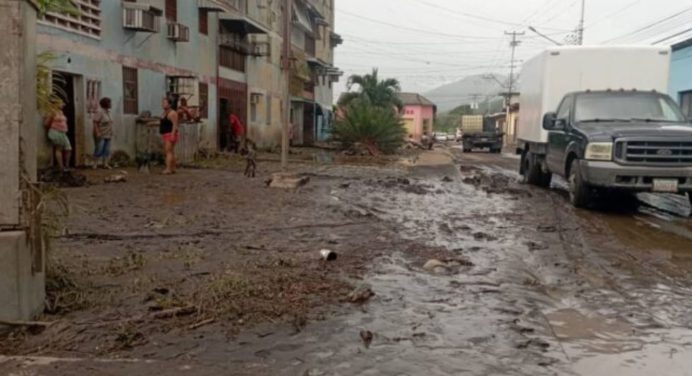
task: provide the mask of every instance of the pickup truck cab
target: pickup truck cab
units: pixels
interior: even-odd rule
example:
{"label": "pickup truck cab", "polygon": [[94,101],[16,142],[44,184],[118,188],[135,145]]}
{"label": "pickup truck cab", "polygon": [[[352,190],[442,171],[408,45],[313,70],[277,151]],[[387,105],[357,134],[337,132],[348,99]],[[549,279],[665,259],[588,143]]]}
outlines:
{"label": "pickup truck cab", "polygon": [[617,190],[631,192],[660,192],[685,194],[692,192],[692,125],[682,114],[675,102],[667,95],[651,91],[646,92],[605,90],[573,92],[565,95],[556,111],[544,114],[542,128],[548,132],[547,144],[540,156],[529,153],[523,156],[521,171],[527,182],[548,187],[553,173],[565,177],[569,184],[570,200],[575,207],[587,207],[592,200],[592,195],[599,190]]}

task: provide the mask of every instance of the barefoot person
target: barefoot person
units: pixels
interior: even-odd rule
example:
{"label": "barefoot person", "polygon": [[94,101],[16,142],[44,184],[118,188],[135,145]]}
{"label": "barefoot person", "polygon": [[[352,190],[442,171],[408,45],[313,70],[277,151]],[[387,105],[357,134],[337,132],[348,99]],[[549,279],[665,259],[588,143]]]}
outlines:
{"label": "barefoot person", "polygon": [[160,124],[159,132],[162,136],[164,147],[166,167],[162,174],[174,174],[176,170],[175,146],[179,138],[179,126],[178,113],[176,109],[176,102],[175,98],[169,97],[165,97],[162,101],[162,107],[164,112]]}
{"label": "barefoot person", "polygon": [[60,110],[58,110],[50,116],[46,118],[44,124],[48,132],[47,135],[54,149],[54,154],[55,162],[60,170],[64,171],[68,169],[71,155],[72,147],[69,139],[67,135],[68,129],[67,119],[62,110],[64,103],[60,101],[59,106]]}
{"label": "barefoot person", "polygon": [[93,167],[97,168],[100,160],[102,162],[102,166],[107,169],[112,169],[109,163],[111,152],[111,142],[113,135],[113,122],[110,111],[111,109],[111,99],[106,97],[99,101],[100,107],[93,119],[94,138],[95,142],[94,163]]}

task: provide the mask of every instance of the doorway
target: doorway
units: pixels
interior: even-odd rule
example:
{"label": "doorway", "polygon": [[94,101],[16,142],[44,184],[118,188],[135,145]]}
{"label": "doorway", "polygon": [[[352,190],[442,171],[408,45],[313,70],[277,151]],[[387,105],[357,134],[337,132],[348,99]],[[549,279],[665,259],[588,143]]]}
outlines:
{"label": "doorway", "polygon": [[[69,165],[74,167],[76,164],[78,152],[77,148],[77,119],[75,89],[75,76],[71,74],[63,72],[53,72],[53,84],[56,89],[58,94],[65,104],[63,112],[67,119],[68,129],[68,138],[72,147],[72,152],[70,158]],[[57,165],[54,154],[56,153],[51,153],[53,156],[53,165]]]}

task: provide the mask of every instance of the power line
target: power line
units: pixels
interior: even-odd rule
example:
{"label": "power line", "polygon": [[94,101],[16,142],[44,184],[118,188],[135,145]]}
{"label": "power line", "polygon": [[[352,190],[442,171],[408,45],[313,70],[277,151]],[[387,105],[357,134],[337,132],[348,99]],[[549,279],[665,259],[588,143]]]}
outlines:
{"label": "power line", "polygon": [[[473,14],[466,12],[459,11],[452,9],[440,6],[436,4],[423,0],[414,0],[417,2],[428,6],[434,8],[453,14],[460,15],[465,17],[472,18],[485,21],[503,25],[506,26],[517,26],[521,27],[523,26],[528,26],[525,24],[503,20],[495,19],[483,16]],[[560,30],[565,31],[562,29],[552,29],[555,30]]]}
{"label": "power line", "polygon": [[648,30],[667,21],[671,20],[692,10],[692,7],[690,7],[671,15],[664,18],[627,33],[610,39],[603,42],[603,43],[607,43],[640,33],[640,32]]}
{"label": "power line", "polygon": [[430,34],[431,35],[448,37],[462,39],[475,39],[494,40],[498,38],[496,37],[474,36],[444,33],[436,31],[432,31],[423,29],[412,28],[381,21],[345,11],[341,10],[337,10],[337,12],[356,18],[377,24],[387,26],[404,30],[413,31],[420,33]]}
{"label": "power line", "polygon": [[689,29],[684,30],[654,42],[651,44],[658,44],[665,41],[672,39],[679,36],[683,35],[692,31],[692,28],[687,28]]}

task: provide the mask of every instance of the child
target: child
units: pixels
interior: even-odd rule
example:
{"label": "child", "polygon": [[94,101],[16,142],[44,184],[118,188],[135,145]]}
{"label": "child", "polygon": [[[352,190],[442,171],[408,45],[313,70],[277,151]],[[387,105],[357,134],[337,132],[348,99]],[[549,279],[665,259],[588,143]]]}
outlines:
{"label": "child", "polygon": [[241,152],[245,156],[246,162],[246,167],[244,175],[248,177],[254,178],[256,173],[256,147],[255,143],[248,139],[245,139],[244,146]]}

